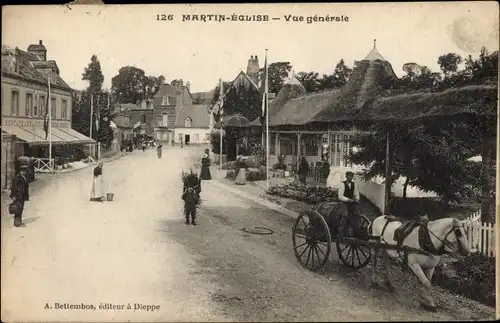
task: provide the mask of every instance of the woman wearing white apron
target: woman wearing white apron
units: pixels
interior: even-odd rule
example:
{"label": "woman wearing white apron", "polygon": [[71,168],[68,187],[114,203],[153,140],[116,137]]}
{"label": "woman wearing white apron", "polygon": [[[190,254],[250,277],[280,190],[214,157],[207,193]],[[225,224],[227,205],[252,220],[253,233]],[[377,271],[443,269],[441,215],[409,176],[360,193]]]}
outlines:
{"label": "woman wearing white apron", "polygon": [[91,193],[90,201],[100,202],[104,201],[105,196],[104,183],[103,177],[102,174],[103,163],[99,162],[97,167],[94,168],[93,175],[93,181]]}

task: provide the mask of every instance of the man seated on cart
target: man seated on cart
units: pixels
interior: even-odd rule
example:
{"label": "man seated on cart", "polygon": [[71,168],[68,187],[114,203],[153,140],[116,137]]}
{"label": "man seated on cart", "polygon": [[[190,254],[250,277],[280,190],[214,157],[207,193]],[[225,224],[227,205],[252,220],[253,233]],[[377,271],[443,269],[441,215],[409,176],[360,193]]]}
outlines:
{"label": "man seated on cart", "polygon": [[339,186],[338,195],[339,199],[342,203],[346,205],[347,215],[345,221],[342,221],[342,227],[340,228],[340,232],[347,236],[351,237],[356,235],[356,231],[360,216],[358,209],[358,205],[360,200],[359,192],[357,186],[353,180],[354,176],[354,172],[348,171],[346,173],[346,180],[342,182]]}

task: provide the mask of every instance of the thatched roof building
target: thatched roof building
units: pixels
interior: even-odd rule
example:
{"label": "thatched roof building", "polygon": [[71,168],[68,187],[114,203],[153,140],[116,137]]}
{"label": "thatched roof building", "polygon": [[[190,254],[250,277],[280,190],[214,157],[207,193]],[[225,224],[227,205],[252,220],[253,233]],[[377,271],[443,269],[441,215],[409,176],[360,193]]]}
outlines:
{"label": "thatched roof building", "polygon": [[[358,113],[367,103],[372,101],[388,88],[397,78],[389,62],[384,59],[377,49],[374,42],[374,47],[362,61],[357,62],[349,80],[342,88],[318,93],[306,93],[305,89],[296,78],[292,77],[286,82],[275,98],[269,105],[269,126],[302,125],[313,122],[335,122],[347,120]],[[260,119],[252,121],[251,125],[260,125]]]}
{"label": "thatched roof building", "polygon": [[314,122],[335,122],[350,119],[351,116],[357,114],[361,109],[374,100],[391,87],[397,78],[390,63],[381,56],[374,44],[374,46],[370,53],[361,61],[356,63],[352,73],[347,83],[341,88],[336,100],[314,116],[311,121]]}
{"label": "thatched roof building", "polygon": [[498,87],[495,85],[473,85],[463,87],[450,89],[440,92],[419,92],[411,94],[404,94],[387,97],[382,97],[376,100],[368,107],[364,108],[362,112],[356,116],[356,119],[367,121],[399,121],[420,120],[424,118],[441,117],[449,117],[463,115],[474,115],[488,117],[496,117],[497,113],[497,107]]}

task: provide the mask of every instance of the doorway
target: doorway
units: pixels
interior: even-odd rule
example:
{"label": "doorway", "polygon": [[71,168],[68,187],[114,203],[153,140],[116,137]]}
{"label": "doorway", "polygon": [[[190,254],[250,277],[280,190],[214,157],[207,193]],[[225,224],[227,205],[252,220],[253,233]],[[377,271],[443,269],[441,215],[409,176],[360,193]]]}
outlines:
{"label": "doorway", "polygon": [[190,141],[190,136],[191,135],[187,134],[186,133],[184,143],[185,145],[189,145]]}

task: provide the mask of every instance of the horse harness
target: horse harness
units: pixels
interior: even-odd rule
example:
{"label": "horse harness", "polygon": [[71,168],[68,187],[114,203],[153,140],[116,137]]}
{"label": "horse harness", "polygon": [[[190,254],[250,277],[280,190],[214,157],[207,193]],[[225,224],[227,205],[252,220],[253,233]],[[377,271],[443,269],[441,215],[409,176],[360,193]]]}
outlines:
{"label": "horse harness", "polygon": [[[413,253],[420,253],[426,255],[441,256],[447,253],[445,249],[447,245],[450,249],[454,249],[453,245],[451,245],[447,238],[451,233],[455,233],[457,239],[462,236],[462,232],[460,231],[460,227],[453,226],[442,240],[428,228],[428,222],[407,221],[395,230],[394,235],[394,239],[397,244],[398,250],[403,251],[404,263],[408,265],[408,258],[409,250],[406,248],[401,248],[404,241],[417,227],[418,229],[418,238],[421,249],[417,249],[411,248]],[[394,216],[385,216],[386,222],[379,238],[383,242],[383,236],[389,223],[400,220]],[[431,235],[432,235],[442,243],[441,248],[436,248],[432,242]],[[459,251],[464,247],[458,242]]]}

